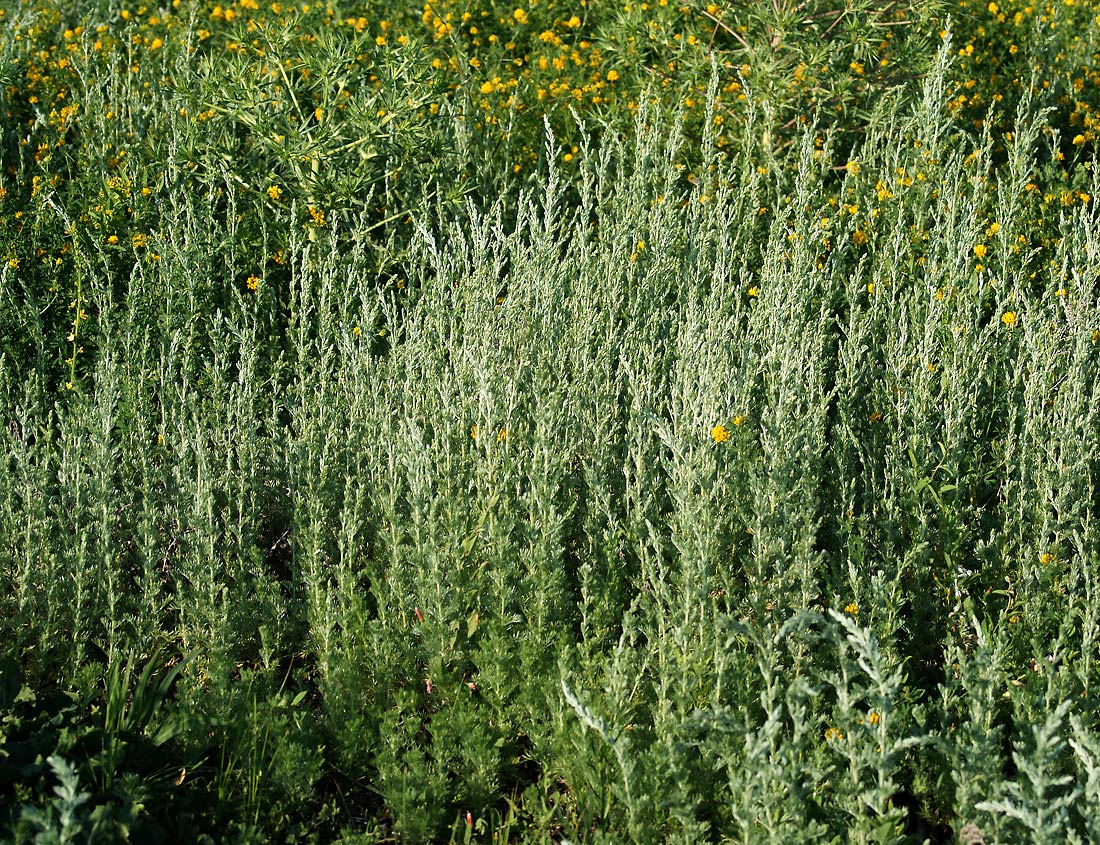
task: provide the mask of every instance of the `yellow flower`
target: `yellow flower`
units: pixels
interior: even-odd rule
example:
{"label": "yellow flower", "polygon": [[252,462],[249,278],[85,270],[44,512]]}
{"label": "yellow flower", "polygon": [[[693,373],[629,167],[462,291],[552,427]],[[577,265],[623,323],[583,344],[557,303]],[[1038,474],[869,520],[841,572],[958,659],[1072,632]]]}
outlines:
{"label": "yellow flower", "polygon": [[868,237],[862,230],[858,229],[853,233],[852,240],[858,246],[864,246],[868,241]]}
{"label": "yellow flower", "polygon": [[513,17],[517,23],[524,25],[528,23],[529,21],[526,11],[522,8],[517,8],[513,13]]}
{"label": "yellow flower", "polygon": [[150,50],[157,50],[163,47],[164,43],[161,38],[157,37],[152,40],[150,44]]}
{"label": "yellow flower", "polygon": [[1056,559],[1055,555],[1049,552],[1044,552],[1040,557],[1040,562],[1045,565],[1048,564],[1053,563]]}
{"label": "yellow flower", "polygon": [[858,604],[854,602],[847,604],[844,608],[844,612],[853,615],[857,615],[859,611]]}
{"label": "yellow flower", "polygon": [[978,258],[985,258],[987,254],[987,249],[985,245],[981,243],[974,246],[973,250],[975,254]]}
{"label": "yellow flower", "polygon": [[730,439],[731,430],[720,424],[713,427],[711,431],[711,435],[714,441],[722,444]]}
{"label": "yellow flower", "polygon": [[260,278],[254,274],[249,276],[246,280],[246,285],[249,290],[254,292],[258,289]]}
{"label": "yellow flower", "polygon": [[268,187],[267,192],[268,196],[273,200],[278,201],[281,197],[283,193],[282,189],[277,185],[273,184]]}
{"label": "yellow flower", "polygon": [[743,415],[736,415],[733,420],[733,424],[736,426],[740,426],[744,424],[747,418]]}
{"label": "yellow flower", "polygon": [[620,78],[620,74],[616,70],[612,69],[607,72],[606,77],[607,81],[611,82],[615,82]]}
{"label": "yellow flower", "polygon": [[480,431],[478,425],[472,425],[469,430],[470,438],[476,441],[478,438]]}
{"label": "yellow flower", "polygon": [[495,86],[493,82],[488,80],[480,84],[480,92],[487,95],[492,94],[495,89]]}
{"label": "yellow flower", "polygon": [[497,438],[498,442],[502,442],[506,440],[508,436],[508,432],[506,428],[502,427],[497,434]]}
{"label": "yellow flower", "polygon": [[1086,139],[1084,135],[1078,134],[1073,138],[1072,143],[1075,145],[1082,145],[1086,143]]}
{"label": "yellow flower", "polygon": [[868,716],[868,722],[873,725],[880,723],[880,715],[875,711],[871,711]]}
{"label": "yellow flower", "polygon": [[1006,311],[1001,318],[1003,323],[1008,326],[1014,326],[1017,322],[1017,313],[1013,311]]}
{"label": "yellow flower", "polygon": [[834,727],[830,727],[824,731],[824,737],[826,741],[833,741],[843,739],[843,733],[838,729]]}
{"label": "yellow flower", "polygon": [[747,290],[747,295],[754,298],[759,296],[760,290],[758,286],[752,286]]}

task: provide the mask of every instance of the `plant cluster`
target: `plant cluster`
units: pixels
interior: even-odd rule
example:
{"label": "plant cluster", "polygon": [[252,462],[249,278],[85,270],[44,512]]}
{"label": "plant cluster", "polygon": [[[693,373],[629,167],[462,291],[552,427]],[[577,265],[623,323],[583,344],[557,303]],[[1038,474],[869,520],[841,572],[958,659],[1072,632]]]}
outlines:
{"label": "plant cluster", "polygon": [[17,842],[121,841],[242,842],[1083,842],[1100,840],[1100,728],[1097,724],[1100,407],[1100,227],[1091,86],[1098,10],[1080,0],[1043,8],[957,7],[942,37],[931,7],[557,3],[420,7],[187,2],[156,10],[103,0],[69,6],[27,1],[0,7],[0,157],[0,838]]}

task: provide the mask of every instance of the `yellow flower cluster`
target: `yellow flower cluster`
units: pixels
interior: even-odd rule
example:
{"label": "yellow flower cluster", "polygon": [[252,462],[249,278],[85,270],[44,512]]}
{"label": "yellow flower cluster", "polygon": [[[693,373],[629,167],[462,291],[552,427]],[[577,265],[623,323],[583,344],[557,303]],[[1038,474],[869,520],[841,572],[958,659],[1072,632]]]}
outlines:
{"label": "yellow flower cluster", "polygon": [[[1010,142],[1016,102],[1026,94],[1054,97],[1043,101],[1055,110],[1048,118],[1048,127],[1062,126],[1065,141],[1079,149],[1097,140],[1100,123],[1100,68],[1095,51],[1095,32],[1099,17],[1095,3],[1072,0],[1007,0],[993,3],[982,0],[960,0],[955,49],[954,91],[948,108],[965,124],[981,130],[990,113],[990,106],[998,106],[1001,125],[995,127],[994,137]],[[1062,91],[1052,91],[1063,79],[1069,81]]]}
{"label": "yellow flower cluster", "polygon": [[[363,86],[382,86],[368,54],[384,58],[392,52],[433,72],[444,94],[417,107],[426,119],[438,120],[449,96],[476,131],[508,150],[507,168],[520,174],[537,162],[542,141],[542,115],[550,115],[561,142],[561,165],[577,168],[584,156],[570,112],[620,120],[634,112],[644,90],[654,90],[698,131],[706,113],[706,69],[716,39],[731,37],[733,6],[660,0],[616,3],[613,12],[583,0],[520,2],[425,0],[415,6],[388,6],[384,15],[364,9],[340,12],[331,4],[269,0],[175,0],[159,6],[124,1],[116,18],[66,19],[64,5],[48,0],[23,0],[36,13],[10,21],[0,14],[0,43],[18,46],[4,119],[17,129],[38,169],[25,186],[0,188],[0,217],[7,203],[48,196],[76,171],[54,162],[83,136],[73,129],[94,105],[82,100],[80,79],[94,78],[112,67],[138,82],[125,95],[154,101],[171,82],[179,57],[258,63],[267,48],[263,35],[279,27],[305,44],[326,36],[355,36],[363,46]],[[1087,159],[1095,148],[1100,124],[1100,62],[1088,33],[1096,31],[1096,2],[959,0],[965,14],[956,17],[950,110],[963,128],[981,127],[995,104],[1009,121],[1014,101],[1030,93],[1055,106],[1046,131],[1055,166]],[[155,232],[156,175],[133,161],[143,141],[123,125],[127,104],[107,101],[98,115],[114,132],[85,155],[104,158],[115,176],[90,197],[81,223],[106,246],[121,252]],[[881,235],[882,220],[914,190],[934,199],[935,156],[928,150],[925,163],[882,174],[859,160],[835,162],[844,185],[818,234],[821,261],[841,250],[870,250]],[[1034,253],[1043,261],[1054,241],[1048,233],[1062,211],[1091,204],[1090,182],[1066,180],[1064,171],[1034,175],[1025,192],[1032,224],[1025,232],[1002,233],[997,222],[985,220],[972,245],[975,276],[988,275],[997,255]],[[744,80],[764,85],[764,69],[720,58],[717,100],[710,128],[719,149],[728,144],[743,116]],[[289,209],[296,199],[306,227],[329,227],[334,218],[321,197],[303,195],[284,172],[267,171],[246,187],[268,208]],[[851,73],[857,86],[870,84],[880,61],[854,58],[835,68],[797,62],[781,83],[787,93],[824,91],[830,73]],[[328,128],[348,105],[338,101],[303,105],[304,121]],[[178,117],[206,129],[217,124],[218,112],[209,103],[180,106]],[[913,230],[908,241],[918,267],[932,232]],[[1013,128],[993,134],[999,156],[1013,141]],[[977,183],[988,162],[970,161]],[[393,119],[391,103],[374,115],[380,120]],[[761,296],[759,286],[745,288],[750,301]],[[645,252],[641,244],[631,254],[637,262]],[[264,72],[278,73],[278,63],[269,63]],[[817,155],[828,154],[821,138]]]}

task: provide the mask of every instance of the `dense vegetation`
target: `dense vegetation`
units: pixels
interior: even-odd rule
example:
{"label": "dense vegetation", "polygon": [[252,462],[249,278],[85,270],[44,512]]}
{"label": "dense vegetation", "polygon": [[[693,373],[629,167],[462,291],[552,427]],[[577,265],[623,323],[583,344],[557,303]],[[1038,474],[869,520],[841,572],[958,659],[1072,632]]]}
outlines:
{"label": "dense vegetation", "polygon": [[1100,103],[1100,8],[1094,0],[1001,4],[596,2],[258,3],[0,0],[0,840],[20,842],[646,842],[1059,843],[1100,839],[1100,350],[1100,179],[1095,166]]}

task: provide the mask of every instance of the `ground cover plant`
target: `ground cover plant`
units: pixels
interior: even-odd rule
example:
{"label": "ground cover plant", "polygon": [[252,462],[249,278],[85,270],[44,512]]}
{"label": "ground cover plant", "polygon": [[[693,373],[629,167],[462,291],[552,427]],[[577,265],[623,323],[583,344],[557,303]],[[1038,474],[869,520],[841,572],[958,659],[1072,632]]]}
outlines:
{"label": "ground cover plant", "polygon": [[1100,9],[1094,2],[953,4],[432,3],[129,3],[6,1],[0,14],[0,840],[19,842],[1100,842],[1099,675],[1100,225],[1095,208]]}

